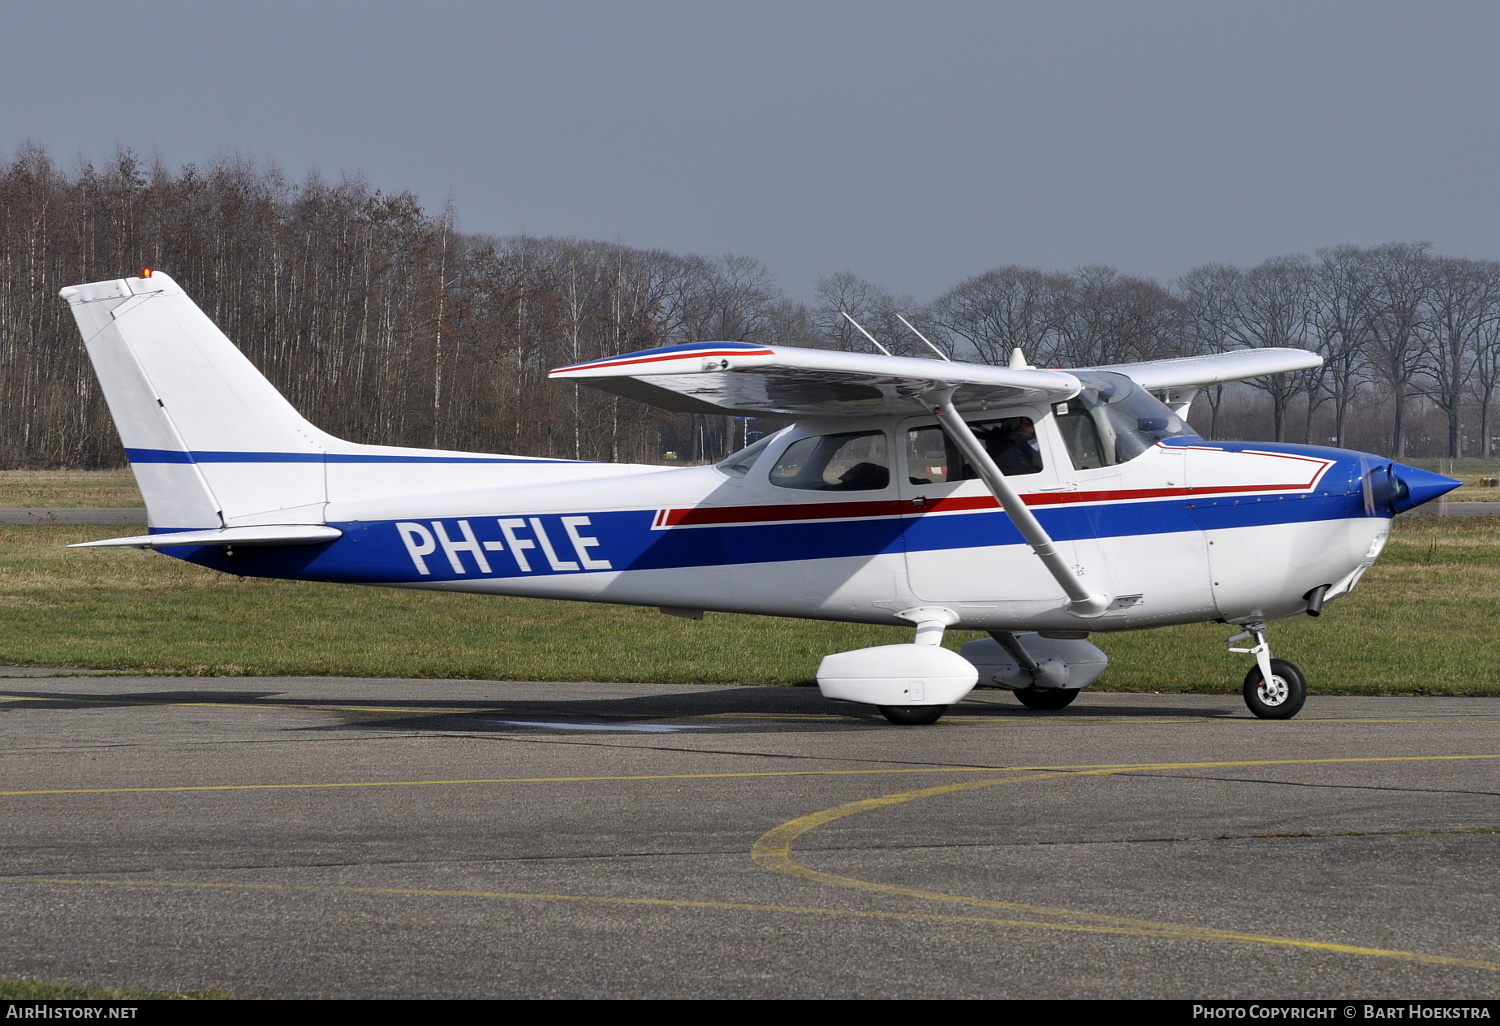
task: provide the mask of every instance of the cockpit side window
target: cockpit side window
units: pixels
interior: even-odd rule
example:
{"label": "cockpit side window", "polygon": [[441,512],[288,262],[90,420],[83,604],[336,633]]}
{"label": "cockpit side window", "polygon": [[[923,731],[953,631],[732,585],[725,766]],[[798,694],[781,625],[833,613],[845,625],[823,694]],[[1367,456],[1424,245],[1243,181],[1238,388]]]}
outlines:
{"label": "cockpit side window", "polygon": [[[1027,417],[1010,417],[997,420],[971,422],[969,426],[1004,475],[1021,476],[1041,472],[1043,464],[1033,421]],[[909,430],[907,434],[907,459],[908,478],[911,484],[935,484],[977,478],[978,474],[940,427],[934,425]]]}
{"label": "cockpit side window", "polygon": [[1074,467],[1083,470],[1121,464],[1134,459],[1163,439],[1175,437],[1195,437],[1186,423],[1161,402],[1124,375],[1112,372],[1091,372],[1077,375],[1084,385],[1079,395],[1065,402],[1054,404],[1054,417]]}
{"label": "cockpit side window", "polygon": [[782,454],[770,472],[769,479],[772,484],[790,488],[832,491],[856,491],[885,489],[890,479],[886,440],[883,432],[871,431],[805,437],[791,444]]}

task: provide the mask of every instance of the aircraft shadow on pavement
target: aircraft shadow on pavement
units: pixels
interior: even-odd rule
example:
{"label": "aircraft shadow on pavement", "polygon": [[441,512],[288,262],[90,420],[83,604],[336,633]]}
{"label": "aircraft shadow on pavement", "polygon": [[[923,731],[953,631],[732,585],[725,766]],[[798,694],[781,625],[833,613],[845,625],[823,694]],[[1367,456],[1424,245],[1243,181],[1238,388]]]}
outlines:
{"label": "aircraft shadow on pavement", "polygon": [[[15,714],[29,711],[88,710],[183,706],[240,706],[293,712],[300,709],[335,714],[340,722],[309,725],[287,724],[290,731],[423,731],[497,733],[536,732],[559,733],[727,733],[864,729],[910,730],[888,724],[875,707],[827,700],[813,687],[725,687],[708,690],[608,698],[589,697],[587,684],[560,685],[556,696],[520,699],[444,699],[435,694],[391,697],[374,681],[369,691],[354,697],[295,697],[274,689],[141,691],[114,693],[81,689],[69,692],[5,689],[7,694],[23,700],[0,703],[0,712]],[[982,690],[950,709],[940,723],[958,724],[978,719],[1092,721],[1107,719],[1224,719],[1244,716],[1236,705],[1139,704],[1111,701],[1106,694],[1083,696],[1083,701],[1060,711],[1032,711],[1020,705],[1015,698],[998,690]],[[432,681],[432,691],[441,692],[442,682]]]}
{"label": "aircraft shadow on pavement", "polygon": [[274,690],[256,691],[146,691],[121,693],[74,691],[70,692],[25,690],[0,686],[0,693],[16,701],[0,701],[0,712],[15,713],[30,711],[69,709],[90,710],[150,706],[225,704],[251,705],[267,701],[276,701],[280,692]]}
{"label": "aircraft shadow on pavement", "polygon": [[[604,699],[586,697],[580,684],[578,698],[562,694],[548,698],[499,701],[483,709],[472,703],[449,703],[454,711],[431,714],[446,703],[414,701],[412,716],[355,713],[343,724],[305,728],[311,730],[342,730],[357,729],[500,733],[535,732],[562,733],[752,733],[788,731],[911,730],[890,724],[874,706],[827,700],[814,688],[724,686],[713,690]],[[1037,712],[1021,706],[1014,698],[994,692],[996,698],[965,702],[951,708],[941,722],[960,723],[967,719],[1056,719],[1080,721],[1123,718],[1171,718],[1218,719],[1236,715],[1234,708],[1134,707],[1122,704],[1077,706],[1057,712]],[[402,703],[382,703],[386,709],[400,708]]]}

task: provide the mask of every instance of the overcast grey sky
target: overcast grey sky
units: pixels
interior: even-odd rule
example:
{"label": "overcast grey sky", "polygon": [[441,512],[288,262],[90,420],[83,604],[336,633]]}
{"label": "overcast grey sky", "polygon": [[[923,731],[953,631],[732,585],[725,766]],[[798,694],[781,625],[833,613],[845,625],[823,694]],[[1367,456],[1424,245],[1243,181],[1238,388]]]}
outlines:
{"label": "overcast grey sky", "polygon": [[1500,258],[1496,171],[1500,163],[1500,4],[1441,2],[880,2],[370,2],[0,2],[0,153],[30,137],[63,161],[107,159],[119,143],[178,165],[229,150],[279,164],[292,176],[362,170],[378,188],[415,191],[431,209],[452,196],[464,231],[579,235],[683,252],[746,254],[767,261],[792,296],[809,298],[818,275],[848,270],[924,302],[968,276],[1007,262],[1061,269],[1094,262],[1165,279],[1212,260],[1243,264],[1332,244],[1427,240],[1447,254]]}

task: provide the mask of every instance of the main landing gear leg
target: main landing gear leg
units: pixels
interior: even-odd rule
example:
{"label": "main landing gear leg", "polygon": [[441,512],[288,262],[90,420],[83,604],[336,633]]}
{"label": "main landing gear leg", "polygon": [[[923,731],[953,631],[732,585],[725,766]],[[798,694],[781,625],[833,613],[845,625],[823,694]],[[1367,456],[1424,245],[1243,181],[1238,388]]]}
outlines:
{"label": "main landing gear leg", "polygon": [[1019,642],[1013,633],[1006,631],[990,631],[990,636],[1016,661],[1018,668],[1030,674],[1033,682],[1030,687],[1013,689],[1013,694],[1028,709],[1043,711],[1056,711],[1066,707],[1077,697],[1080,689],[1053,687],[1044,688],[1036,685],[1043,671],[1041,667]]}
{"label": "main landing gear leg", "polygon": [[[1289,661],[1272,658],[1266,636],[1266,624],[1262,621],[1252,621],[1245,624],[1245,630],[1229,639],[1228,652],[1255,655],[1256,665],[1245,677],[1242,692],[1247,706],[1256,717],[1271,719],[1289,719],[1299,712],[1306,700],[1306,681],[1300,669]],[[1248,648],[1236,648],[1234,643],[1254,638],[1255,645]]]}

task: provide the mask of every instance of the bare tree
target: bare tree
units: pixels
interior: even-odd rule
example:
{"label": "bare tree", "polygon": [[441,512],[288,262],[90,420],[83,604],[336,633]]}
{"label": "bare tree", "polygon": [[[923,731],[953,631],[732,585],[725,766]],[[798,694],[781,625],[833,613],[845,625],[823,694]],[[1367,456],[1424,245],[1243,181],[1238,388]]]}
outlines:
{"label": "bare tree", "polygon": [[[851,351],[873,351],[873,346],[842,316],[845,311],[868,329],[883,318],[882,313],[894,310],[898,303],[888,291],[867,280],[846,272],[840,272],[818,279],[816,289],[819,302],[812,310],[812,320],[830,348]],[[876,337],[889,346],[888,340],[877,333]]]}
{"label": "bare tree", "polygon": [[1366,322],[1370,333],[1370,359],[1380,385],[1387,390],[1392,402],[1391,453],[1398,458],[1406,457],[1407,437],[1405,426],[1407,401],[1413,391],[1413,381],[1420,371],[1422,355],[1421,330],[1431,286],[1431,262],[1428,243],[1416,244],[1389,244],[1367,251],[1376,288]]}
{"label": "bare tree", "polygon": [[[1187,352],[1198,354],[1222,352],[1234,346],[1235,299],[1243,272],[1233,266],[1222,264],[1209,264],[1194,269],[1178,281],[1176,290],[1183,307],[1183,332]],[[1219,417],[1225,394],[1224,385],[1217,385],[1204,390],[1210,407],[1209,438],[1218,438]]]}
{"label": "bare tree", "polygon": [[1083,366],[1138,361],[1181,355],[1185,348],[1182,337],[1183,321],[1180,301],[1155,281],[1120,274],[1110,267],[1092,266],[1080,268],[1071,278],[1053,361],[1065,366]]}
{"label": "bare tree", "polygon": [[1496,304],[1500,299],[1493,270],[1472,260],[1440,258],[1430,261],[1426,296],[1427,310],[1418,327],[1422,340],[1422,376],[1418,380],[1419,391],[1432,401],[1447,417],[1447,456],[1455,458],[1463,455],[1461,424],[1463,409],[1477,365],[1485,323],[1496,316]]}
{"label": "bare tree", "polygon": [[1371,264],[1363,250],[1353,246],[1341,246],[1317,251],[1319,261],[1313,280],[1315,301],[1313,333],[1316,349],[1324,359],[1323,373],[1316,379],[1316,385],[1333,405],[1333,443],[1338,446],[1344,446],[1349,411],[1361,390],[1371,342],[1370,327],[1376,284]]}
{"label": "bare tree", "polygon": [[[1500,299],[1490,306],[1487,317],[1479,324],[1472,343],[1474,363],[1471,388],[1478,410],[1481,455],[1485,458],[1493,458],[1495,452],[1491,414],[1497,390],[1500,385]],[[1490,261],[1479,263],[1480,272],[1489,280],[1491,290],[1500,294],[1500,264]]]}
{"label": "bare tree", "polygon": [[950,336],[957,338],[982,361],[993,364],[1005,364],[1013,350],[1019,347],[1034,362],[1053,363],[1057,355],[1059,335],[1071,283],[1068,276],[1008,265],[968,279],[939,297],[930,307],[930,318]]}
{"label": "bare tree", "polygon": [[[1313,319],[1312,267],[1303,256],[1285,256],[1266,261],[1242,275],[1233,297],[1234,317],[1231,323],[1231,338],[1241,346],[1307,348]],[[1308,390],[1308,380],[1305,374],[1292,373],[1252,379],[1248,383],[1271,397],[1275,441],[1284,441],[1286,415],[1292,399]]]}

